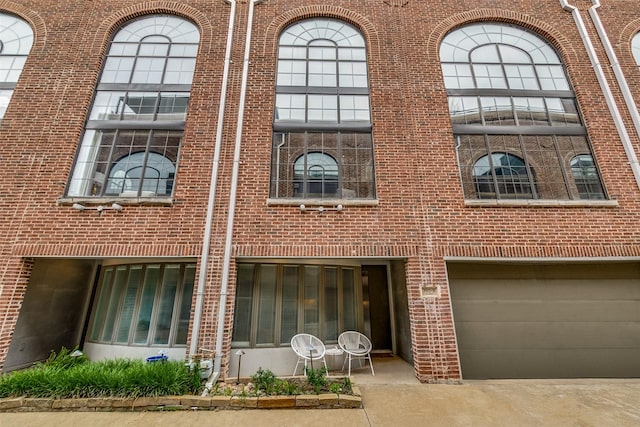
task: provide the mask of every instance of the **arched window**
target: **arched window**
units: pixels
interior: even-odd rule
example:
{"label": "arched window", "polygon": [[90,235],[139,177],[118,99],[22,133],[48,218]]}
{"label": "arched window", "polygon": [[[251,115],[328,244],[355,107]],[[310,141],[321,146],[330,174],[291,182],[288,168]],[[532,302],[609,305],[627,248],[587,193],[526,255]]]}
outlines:
{"label": "arched window", "polygon": [[[271,198],[374,198],[373,153],[365,40],[358,30],[345,22],[323,18],[314,18],[296,23],[284,30],[279,39],[273,146],[272,153]],[[298,162],[311,163],[323,157],[332,159],[336,163],[332,173],[337,174],[333,184],[326,184],[322,191],[311,191],[311,187],[321,188],[308,179],[313,169],[305,168],[306,184],[301,184]]]}
{"label": "arched window", "polygon": [[174,179],[186,116],[199,41],[199,30],[190,22],[176,16],[154,15],[129,22],[117,32],[111,42],[83,139],[77,156],[75,168],[68,189],[68,196],[97,197],[107,196],[130,197],[167,197],[172,195]]}
{"label": "arched window", "polygon": [[[577,154],[586,153],[593,159],[584,126],[580,118],[574,94],[568,82],[562,62],[551,46],[540,37],[520,27],[495,23],[476,23],[453,30],[443,39],[440,49],[440,56],[449,105],[464,193],[467,199],[487,198],[504,199],[522,198],[571,200],[576,199],[603,199],[604,194],[601,183],[591,192],[578,191],[570,162]],[[514,176],[512,169],[490,167],[485,178],[487,182],[478,187],[477,162],[478,158],[487,163],[520,159],[522,166]],[[600,183],[598,171],[594,164],[593,177]]]}
{"label": "arched window", "polygon": [[496,198],[497,194],[507,195],[512,198],[521,199],[532,199],[536,193],[535,180],[533,171],[529,172],[522,158],[506,153],[494,153],[490,156],[486,155],[476,161],[473,168],[473,174],[476,191],[479,198]]}
{"label": "arched window", "polygon": [[640,33],[638,33],[633,37],[632,42],[632,53],[637,65],[640,67]]}
{"label": "arched window", "polygon": [[338,180],[339,176],[338,169],[338,165],[335,159],[327,154],[316,152],[311,152],[298,158],[294,164],[294,194],[304,197],[317,197],[321,198],[326,197],[335,196],[338,190]]}
{"label": "arched window", "polygon": [[30,26],[23,20],[15,16],[0,12],[0,122],[3,118],[8,106],[17,82],[19,78],[33,43],[33,32]]}

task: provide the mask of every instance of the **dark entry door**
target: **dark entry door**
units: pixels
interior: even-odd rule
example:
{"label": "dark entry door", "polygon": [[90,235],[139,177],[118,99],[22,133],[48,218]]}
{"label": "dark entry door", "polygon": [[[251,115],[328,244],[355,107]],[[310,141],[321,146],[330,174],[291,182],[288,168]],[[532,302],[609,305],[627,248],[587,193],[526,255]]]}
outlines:
{"label": "dark entry door", "polygon": [[365,301],[368,292],[369,308],[369,321],[370,329],[368,330],[373,346],[373,350],[392,351],[392,344],[390,314],[389,298],[387,274],[387,267],[384,265],[366,265],[362,267],[362,279]]}

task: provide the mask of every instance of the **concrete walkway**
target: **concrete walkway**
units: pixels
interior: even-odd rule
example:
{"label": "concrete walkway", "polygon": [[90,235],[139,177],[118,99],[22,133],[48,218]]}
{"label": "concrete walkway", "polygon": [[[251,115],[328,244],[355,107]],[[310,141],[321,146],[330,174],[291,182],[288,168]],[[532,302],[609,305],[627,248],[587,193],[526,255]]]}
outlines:
{"label": "concrete walkway", "polygon": [[539,380],[467,381],[459,385],[437,385],[419,384],[413,376],[411,366],[398,366],[398,360],[374,360],[375,378],[366,369],[358,370],[353,377],[362,392],[364,409],[267,410],[176,412],[106,413],[0,413],[0,426],[34,426],[67,427],[78,426],[101,427],[150,426],[240,426],[316,426],[321,427],[342,426],[465,426],[516,427],[523,426],[640,427],[640,379],[628,380]]}

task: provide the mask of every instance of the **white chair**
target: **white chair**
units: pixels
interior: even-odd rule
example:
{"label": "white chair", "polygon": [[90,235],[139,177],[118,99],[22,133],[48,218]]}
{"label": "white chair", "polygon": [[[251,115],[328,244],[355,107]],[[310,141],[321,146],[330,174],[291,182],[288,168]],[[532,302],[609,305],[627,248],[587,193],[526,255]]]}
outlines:
{"label": "white chair", "polygon": [[295,376],[299,364],[304,363],[305,374],[308,360],[313,365],[313,360],[322,361],[326,372],[329,373],[325,357],[326,349],[322,341],[313,335],[301,333],[294,336],[291,340],[291,347],[298,357],[296,365],[293,372],[293,376]]}
{"label": "white chair", "polygon": [[372,349],[372,343],[365,335],[355,331],[345,331],[338,338],[338,343],[340,347],[347,355],[343,363],[343,371],[344,369],[344,364],[348,362],[349,365],[348,370],[348,376],[350,376],[351,368],[351,363],[353,359],[364,359],[369,361],[372,375],[375,375],[370,353]]}

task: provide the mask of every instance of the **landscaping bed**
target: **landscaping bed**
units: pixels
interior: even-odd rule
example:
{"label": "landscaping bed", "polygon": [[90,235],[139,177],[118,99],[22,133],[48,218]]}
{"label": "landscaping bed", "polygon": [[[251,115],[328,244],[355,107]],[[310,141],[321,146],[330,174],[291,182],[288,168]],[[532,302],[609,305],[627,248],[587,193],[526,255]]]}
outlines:
{"label": "landscaping bed", "polygon": [[252,377],[236,381],[218,382],[204,394],[204,385],[199,373],[181,362],[165,362],[147,363],[137,360],[114,360],[99,362],[91,362],[83,355],[63,349],[59,354],[53,354],[46,362],[37,364],[26,370],[0,375],[0,411],[24,412],[43,411],[113,411],[186,410],[306,408],[359,408],[363,406],[360,392],[347,377],[327,377],[324,370],[307,370],[304,377],[278,378],[271,371],[259,369]]}

